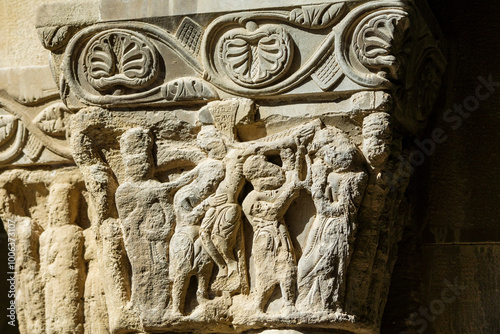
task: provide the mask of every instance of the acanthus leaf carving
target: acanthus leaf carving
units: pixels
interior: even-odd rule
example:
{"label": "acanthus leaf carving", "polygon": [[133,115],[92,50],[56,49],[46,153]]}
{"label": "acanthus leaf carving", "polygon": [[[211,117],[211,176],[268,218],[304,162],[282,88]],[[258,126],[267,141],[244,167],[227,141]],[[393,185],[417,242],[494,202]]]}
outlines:
{"label": "acanthus leaf carving", "polygon": [[[376,16],[360,24],[354,34],[354,51],[357,55],[361,63],[372,71],[376,71],[377,75],[387,77],[390,79],[398,79],[400,70],[404,61],[404,57],[397,57],[404,51],[407,33],[410,26],[409,18],[399,13],[377,13]],[[382,74],[383,70],[387,73]]]}
{"label": "acanthus leaf carving", "polygon": [[164,98],[168,101],[175,101],[173,102],[181,101],[204,100],[215,100],[219,98],[217,91],[208,83],[198,78],[179,78],[163,85],[161,91]]}
{"label": "acanthus leaf carving", "polygon": [[[332,48],[336,33],[328,31],[317,34],[318,27],[310,27],[291,19],[291,11],[272,11],[229,14],[220,17],[208,26],[204,35],[201,54],[206,73],[204,77],[218,88],[230,93],[245,97],[270,96],[279,94],[290,90],[307,80]],[[274,54],[269,52],[263,52],[258,43],[257,33],[263,33],[265,38],[267,29],[269,29],[265,50],[274,50]],[[319,45],[312,48],[304,47],[300,42],[309,37],[313,37]],[[302,37],[294,41],[299,30]],[[299,56],[293,55],[299,51]],[[259,51],[263,57],[259,58]]]}
{"label": "acanthus leaf carving", "polygon": [[60,137],[65,135],[66,131],[66,124],[65,119],[67,115],[68,110],[63,103],[56,103],[45,108],[33,121],[44,133],[54,136]]}
{"label": "acanthus leaf carving", "polygon": [[329,4],[313,5],[303,6],[300,8],[293,9],[290,13],[290,20],[298,24],[311,28],[319,29],[330,26],[338,22],[342,17],[346,9],[346,3],[336,3],[334,4]]}
{"label": "acanthus leaf carving", "polygon": [[[230,31],[222,37],[221,42],[220,56],[226,68],[226,72],[233,81],[243,86],[252,87],[260,87],[271,83],[277,80],[285,74],[293,59],[293,43],[291,38],[287,32],[281,27],[274,25],[264,25],[254,31],[250,31],[243,29],[235,29]],[[251,22],[246,26],[252,26]]]}
{"label": "acanthus leaf carving", "polygon": [[[82,29],[70,40],[63,59],[62,68],[61,94],[70,109],[75,110],[84,106],[95,106],[118,107],[143,104],[147,105],[164,104],[181,101],[202,101],[217,98],[216,92],[201,78],[194,78],[198,74],[202,74],[203,71],[195,54],[186,43],[192,43],[179,36],[180,40],[160,28],[140,22],[116,23],[98,24]],[[170,71],[176,71],[176,63],[186,71],[186,76],[171,80],[166,73]],[[170,49],[172,53],[167,59],[159,50]],[[180,88],[177,95],[170,93],[177,84]],[[188,83],[194,83],[193,89],[181,89],[187,87]]]}
{"label": "acanthus leaf carving", "polygon": [[143,37],[132,31],[122,30],[110,30],[94,36],[84,51],[86,75],[91,85],[96,89],[100,91],[106,90],[112,87],[121,86],[137,89],[145,86],[154,81],[158,73],[157,51],[155,47]]}
{"label": "acanthus leaf carving", "polygon": [[11,138],[14,134],[17,128],[17,121],[14,116],[10,115],[1,115],[0,118],[0,146],[2,145]]}
{"label": "acanthus leaf carving", "polygon": [[410,55],[408,54],[414,36],[409,32],[410,22],[413,16],[413,8],[409,6],[395,6],[390,3],[382,2],[380,3],[369,3],[362,5],[350,12],[337,28],[335,44],[335,53],[342,70],[350,79],[363,86],[370,87],[390,86],[392,82],[400,80],[405,70]]}

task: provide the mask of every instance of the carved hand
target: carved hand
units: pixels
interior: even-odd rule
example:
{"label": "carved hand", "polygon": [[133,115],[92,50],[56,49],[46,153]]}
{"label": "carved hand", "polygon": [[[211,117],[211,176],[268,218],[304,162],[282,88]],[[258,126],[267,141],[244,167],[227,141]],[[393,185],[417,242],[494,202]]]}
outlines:
{"label": "carved hand", "polygon": [[302,128],[299,132],[297,136],[296,141],[297,146],[301,146],[302,145],[309,139],[313,136],[315,132],[315,128],[314,124],[310,124],[304,128]]}
{"label": "carved hand", "polygon": [[212,195],[207,199],[207,202],[210,206],[215,207],[226,203],[227,201],[227,196],[226,194],[214,195],[216,194]]}

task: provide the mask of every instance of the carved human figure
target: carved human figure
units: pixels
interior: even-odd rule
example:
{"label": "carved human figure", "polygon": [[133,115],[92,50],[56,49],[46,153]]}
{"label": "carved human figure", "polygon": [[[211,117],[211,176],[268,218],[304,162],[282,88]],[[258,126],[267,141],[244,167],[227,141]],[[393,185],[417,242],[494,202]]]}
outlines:
{"label": "carved human figure", "polygon": [[363,153],[368,163],[375,169],[381,169],[387,162],[390,154],[392,142],[392,137],[391,119],[389,114],[380,112],[371,114],[365,117],[363,121]]}
{"label": "carved human figure", "polygon": [[79,200],[79,194],[71,183],[57,183],[51,187],[48,201],[50,205],[49,216],[49,227],[40,235],[40,269],[44,279],[46,333],[51,334],[78,334],[83,333],[84,308],[83,301],[84,284],[86,275],[83,255],[84,243],[83,229],[75,224],[78,212]]}
{"label": "carved human figure", "polygon": [[125,247],[132,269],[132,289],[131,300],[135,308],[141,312],[141,316],[145,325],[150,325],[160,321],[167,308],[170,295],[170,288],[168,283],[169,265],[168,245],[174,230],[175,220],[172,202],[175,191],[193,180],[197,172],[193,170],[175,181],[162,183],[155,179],[153,174],[152,139],[149,131],[141,128],[134,128],[125,132],[120,138],[120,148],[125,169],[126,180],[116,190],[116,202],[119,216],[123,227]]}
{"label": "carved human figure", "polygon": [[[212,126],[205,126],[198,135],[198,145],[208,154],[209,158],[214,160],[214,164],[222,168],[225,176],[217,187],[216,194],[226,199],[224,203],[209,208],[201,224],[200,235],[203,247],[218,267],[218,274],[212,288],[218,291],[224,291],[230,293],[234,292],[246,285],[246,276],[241,233],[241,209],[238,203],[238,197],[244,185],[244,181],[242,168],[244,159],[242,155],[242,148],[236,143],[231,143],[218,131]],[[235,247],[238,240],[240,248],[236,250],[240,255],[238,260],[235,255]],[[215,163],[215,161],[222,161],[222,165]]]}
{"label": "carved human figure", "polygon": [[224,203],[227,199],[227,195],[213,195],[219,183],[224,177],[224,167],[221,161],[213,159],[207,159],[198,165],[199,171],[196,178],[193,182],[179,190],[174,196],[174,206],[176,222],[175,232],[171,239],[170,246],[170,275],[172,283],[172,314],[178,316],[183,315],[184,303],[191,276],[196,276],[198,280],[197,296],[200,302],[208,298],[208,289],[214,262],[203,247],[200,237],[200,227],[201,221],[209,207],[215,207]]}
{"label": "carved human figure", "polygon": [[104,288],[109,320],[109,332],[114,333],[132,332],[139,327],[139,319],[129,308],[130,292],[130,280],[126,255],[124,249],[122,231],[119,222],[115,202],[115,193],[118,186],[113,172],[101,156],[100,152],[93,138],[101,133],[107,119],[107,112],[99,108],[84,108],[70,118],[68,129],[71,148],[75,162],[83,176],[86,188],[89,193],[89,217],[92,225],[96,227],[99,234],[97,245],[98,254],[102,257],[101,262],[101,269],[104,273],[101,277],[101,282]]}
{"label": "carved human figure", "polygon": [[256,266],[255,272],[256,276],[254,299],[257,309],[263,312],[268,301],[275,288],[279,283],[284,301],[283,310],[287,312],[293,312],[296,293],[295,289],[296,279],[296,258],[292,242],[284,220],[284,216],[293,200],[298,196],[300,189],[305,186],[305,182],[300,181],[300,172],[303,147],[300,147],[295,158],[295,164],[291,163],[293,154],[291,149],[286,149],[282,151],[283,168],[268,161],[264,155],[256,155],[248,158],[244,164],[243,169],[246,179],[250,181],[254,188],[245,198],[242,205],[244,213],[252,226],[254,232],[252,252]]}
{"label": "carved human figure", "polygon": [[15,262],[16,270],[16,307],[19,325],[21,333],[45,333],[45,300],[43,284],[40,271],[40,260],[38,252],[39,246],[39,239],[43,229],[34,221],[30,218],[24,217],[22,218],[15,218],[16,230],[16,258]]}
{"label": "carved human figure", "polygon": [[[13,193],[4,188],[0,188],[0,216],[4,224],[5,231],[13,233],[9,237],[15,239],[15,270],[8,270],[16,272],[16,294],[15,298],[17,315],[20,333],[45,333],[45,308],[43,282],[40,270],[39,241],[40,236],[43,231],[42,227],[30,217],[25,217],[28,215],[23,207],[17,204],[20,196],[24,196],[23,192],[19,192]],[[9,227],[16,228],[14,233]]]}
{"label": "carved human figure", "polygon": [[84,298],[85,303],[84,307],[85,317],[85,326],[84,333],[86,334],[103,333],[109,333],[109,320],[107,306],[106,304],[104,288],[102,284],[102,272],[100,268],[98,245],[96,233],[94,227],[90,227],[84,231],[85,241],[85,250],[84,257],[87,268],[87,276],[85,281]]}
{"label": "carved human figure", "polygon": [[317,213],[306,242],[306,246],[298,264],[298,287],[299,291],[297,306],[309,311],[313,309],[324,310],[333,308],[341,297],[345,279],[346,271],[352,251],[356,227],[356,214],[361,202],[367,180],[367,174],[362,167],[362,160],[359,152],[355,145],[350,142],[346,135],[336,128],[330,127],[317,132],[312,142],[309,146],[309,153],[315,156],[311,167],[312,183],[310,190]]}
{"label": "carved human figure", "polygon": [[370,180],[366,190],[370,197],[372,204],[370,208],[370,214],[374,217],[381,215],[384,207],[387,196],[391,188],[397,187],[400,182],[404,182],[406,175],[407,163],[400,164],[400,168],[395,169],[391,168],[392,163],[389,159],[392,149],[397,145],[398,141],[393,139],[393,134],[391,117],[388,113],[380,112],[367,115],[363,121],[363,154],[370,168],[369,171],[373,176]]}
{"label": "carved human figure", "polygon": [[287,136],[282,133],[272,136],[265,141],[254,141],[243,143],[232,140],[212,126],[204,126],[198,135],[198,145],[208,154],[210,159],[222,160],[225,171],[225,177],[218,186],[216,194],[226,196],[226,202],[216,207],[211,207],[207,212],[202,222],[200,230],[202,243],[204,248],[214,261],[218,268],[217,278],[212,285],[213,290],[225,293],[232,293],[240,290],[244,291],[248,287],[245,260],[243,251],[244,247],[241,225],[241,208],[238,202],[238,198],[244,185],[243,164],[246,159],[257,152],[271,152],[290,147],[296,147],[298,139],[304,140],[313,134],[316,123],[307,125],[286,132]]}

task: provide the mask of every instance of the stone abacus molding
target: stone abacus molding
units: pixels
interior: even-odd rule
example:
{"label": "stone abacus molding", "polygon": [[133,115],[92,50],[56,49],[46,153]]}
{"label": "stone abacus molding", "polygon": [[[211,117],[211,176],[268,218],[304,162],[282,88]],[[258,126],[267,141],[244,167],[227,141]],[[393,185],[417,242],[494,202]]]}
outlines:
{"label": "stone abacus molding", "polygon": [[[343,333],[378,333],[400,237],[410,213],[405,195],[410,173],[397,159],[407,153],[402,140],[422,130],[438,96],[447,63],[436,39],[413,1],[328,1],[253,8],[248,4],[224,9],[190,12],[187,6],[160,17],[141,14],[138,0],[116,4],[124,19],[105,21],[114,0],[101,0],[101,14],[75,18],[66,3],[42,8],[38,32],[43,45],[51,52],[51,69],[59,92],[40,99],[20,99],[3,87],[0,93],[0,165],[7,168],[1,175],[2,217],[23,221],[18,255],[21,275],[17,293],[28,296],[17,303],[22,333],[153,333],[164,332],[221,333],[253,333],[273,329],[312,333],[318,330]],[[52,173],[38,165],[63,164]],[[160,9],[161,0],[150,2]]]}

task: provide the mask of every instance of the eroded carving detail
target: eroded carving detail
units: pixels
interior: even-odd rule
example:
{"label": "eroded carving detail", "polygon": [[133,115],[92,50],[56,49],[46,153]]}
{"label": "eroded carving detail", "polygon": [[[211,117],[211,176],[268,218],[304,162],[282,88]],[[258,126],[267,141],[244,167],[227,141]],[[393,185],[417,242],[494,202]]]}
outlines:
{"label": "eroded carving detail", "polygon": [[210,84],[201,80],[197,78],[181,78],[176,80],[169,82],[162,87],[162,96],[168,101],[172,101],[176,102],[181,101],[204,100],[215,100],[219,98],[218,94],[214,88],[212,88]]}
{"label": "eroded carving detail", "polygon": [[386,13],[383,11],[368,17],[358,25],[353,35],[353,48],[361,64],[373,71],[377,71],[377,75],[385,77],[388,79],[398,79],[400,67],[405,64],[399,53],[404,51],[407,35],[410,25],[409,18],[402,13],[397,11]]}
{"label": "eroded carving detail", "polygon": [[0,115],[1,132],[0,160],[0,163],[8,163],[10,162],[20,155],[26,143],[27,139],[27,131],[23,125],[18,118],[12,115]]}
{"label": "eroded carving detail", "polygon": [[51,51],[55,51],[63,47],[68,41],[70,37],[71,27],[67,26],[54,26],[52,27],[43,27],[37,29],[38,36],[42,43],[44,47]]}
{"label": "eroded carving detail", "polygon": [[68,111],[66,107],[63,103],[56,103],[41,111],[39,115],[35,118],[33,122],[45,133],[52,136],[60,137],[65,135],[66,131],[66,122],[65,120],[68,114]]}

